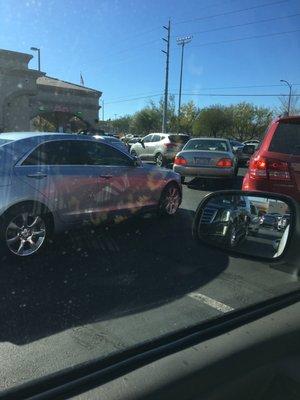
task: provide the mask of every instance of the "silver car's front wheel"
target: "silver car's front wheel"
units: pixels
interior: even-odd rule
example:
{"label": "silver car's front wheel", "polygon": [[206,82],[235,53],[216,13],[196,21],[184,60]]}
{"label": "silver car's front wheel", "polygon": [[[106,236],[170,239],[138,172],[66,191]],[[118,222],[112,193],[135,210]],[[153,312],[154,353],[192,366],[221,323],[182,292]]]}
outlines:
{"label": "silver car's front wheel", "polygon": [[34,255],[42,247],[46,240],[48,232],[47,227],[46,214],[40,214],[26,209],[22,210],[20,209],[15,213],[11,213],[7,216],[4,228],[4,239],[9,252],[15,255],[22,257]]}
{"label": "silver car's front wheel", "polygon": [[160,213],[164,215],[174,215],[177,211],[180,205],[181,201],[181,193],[179,188],[176,184],[170,183],[164,190],[161,197],[159,208]]}

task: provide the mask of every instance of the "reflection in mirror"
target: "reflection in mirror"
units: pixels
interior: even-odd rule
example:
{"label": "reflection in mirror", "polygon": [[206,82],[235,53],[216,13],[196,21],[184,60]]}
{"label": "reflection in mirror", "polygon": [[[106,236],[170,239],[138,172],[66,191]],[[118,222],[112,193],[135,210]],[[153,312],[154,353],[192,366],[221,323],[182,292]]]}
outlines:
{"label": "reflection in mirror", "polygon": [[233,250],[237,253],[245,255],[258,256],[272,259],[280,256],[283,252],[286,246],[289,233],[291,215],[289,207],[285,202],[271,198],[267,198],[259,196],[252,196],[236,194],[214,194],[202,208],[197,229],[200,240],[218,247],[229,250]]}

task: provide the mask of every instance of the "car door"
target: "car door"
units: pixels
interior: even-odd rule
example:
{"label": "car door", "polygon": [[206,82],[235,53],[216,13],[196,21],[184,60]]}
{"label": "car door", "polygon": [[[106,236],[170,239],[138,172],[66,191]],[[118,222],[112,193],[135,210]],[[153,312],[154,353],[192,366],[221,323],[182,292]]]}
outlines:
{"label": "car door", "polygon": [[144,146],[141,145],[142,148],[141,149],[140,157],[143,159],[149,159],[151,156],[151,143],[153,135],[151,134],[149,134],[142,139],[143,141]]}
{"label": "car door", "polygon": [[16,175],[30,186],[44,195],[62,220],[70,223],[77,222],[89,219],[94,210],[100,207],[98,194],[99,186],[99,174],[89,163],[87,156],[86,145],[90,141],[82,140],[54,140],[42,143],[23,159],[15,168]]}
{"label": "car door", "polygon": [[90,148],[88,157],[99,177],[98,202],[101,206],[99,210],[105,218],[112,214],[118,214],[122,215],[122,211],[129,211],[134,212],[144,207],[156,205],[157,201],[157,191],[151,185],[153,180],[149,171],[146,166],[136,164],[131,157],[117,149],[103,143],[93,143]]}
{"label": "car door", "polygon": [[161,140],[161,136],[157,134],[153,134],[152,137],[151,142],[150,142],[148,147],[149,151],[149,158],[154,159],[154,157],[158,148],[159,144]]}

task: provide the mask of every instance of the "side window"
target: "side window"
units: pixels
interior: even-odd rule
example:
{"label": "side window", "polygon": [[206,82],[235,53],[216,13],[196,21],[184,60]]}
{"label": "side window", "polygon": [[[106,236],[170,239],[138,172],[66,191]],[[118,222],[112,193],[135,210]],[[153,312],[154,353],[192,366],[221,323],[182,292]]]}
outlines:
{"label": "side window", "polygon": [[151,142],[159,142],[161,140],[161,136],[159,135],[153,135]]}
{"label": "side window", "polygon": [[146,135],[148,136],[144,137],[143,141],[145,142],[143,143],[147,143],[151,142],[153,134],[152,136],[152,134],[150,135]]}
{"label": "side window", "polygon": [[70,152],[69,150],[70,146],[70,142],[65,140],[66,141],[56,141],[48,142],[44,143],[39,146],[23,161],[22,165],[66,165],[70,164],[69,156]]}
{"label": "side window", "polygon": [[85,142],[85,146],[84,152],[87,159],[88,165],[100,165],[123,166],[132,166],[133,164],[132,160],[124,154],[118,150],[104,144],[97,143],[91,142]]}

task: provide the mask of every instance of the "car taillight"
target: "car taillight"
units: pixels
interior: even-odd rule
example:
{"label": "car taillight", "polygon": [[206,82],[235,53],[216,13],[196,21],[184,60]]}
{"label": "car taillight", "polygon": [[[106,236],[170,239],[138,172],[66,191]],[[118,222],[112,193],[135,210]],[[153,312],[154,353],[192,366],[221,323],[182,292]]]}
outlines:
{"label": "car taillight", "polygon": [[287,162],[280,161],[276,160],[269,160],[268,163],[267,168],[270,181],[271,180],[279,180],[286,181],[291,179],[289,171],[289,167]]}
{"label": "car taillight", "polygon": [[179,165],[183,166],[187,165],[187,161],[184,157],[180,156],[176,156],[174,162],[175,165]]}
{"label": "car taillight", "polygon": [[174,143],[166,143],[163,145],[167,148],[173,148],[178,146]]}
{"label": "car taillight", "polygon": [[268,178],[271,180],[291,181],[288,163],[284,161],[269,159],[257,156],[250,160],[249,169],[250,178],[255,179],[264,179]]}
{"label": "car taillight", "polygon": [[249,168],[249,172],[250,178],[254,178],[252,179],[259,178],[266,178],[267,176],[267,160],[263,158],[258,156],[250,159]]}
{"label": "car taillight", "polygon": [[232,167],[233,164],[231,159],[229,158],[223,158],[219,160],[216,164],[216,166],[224,168]]}

